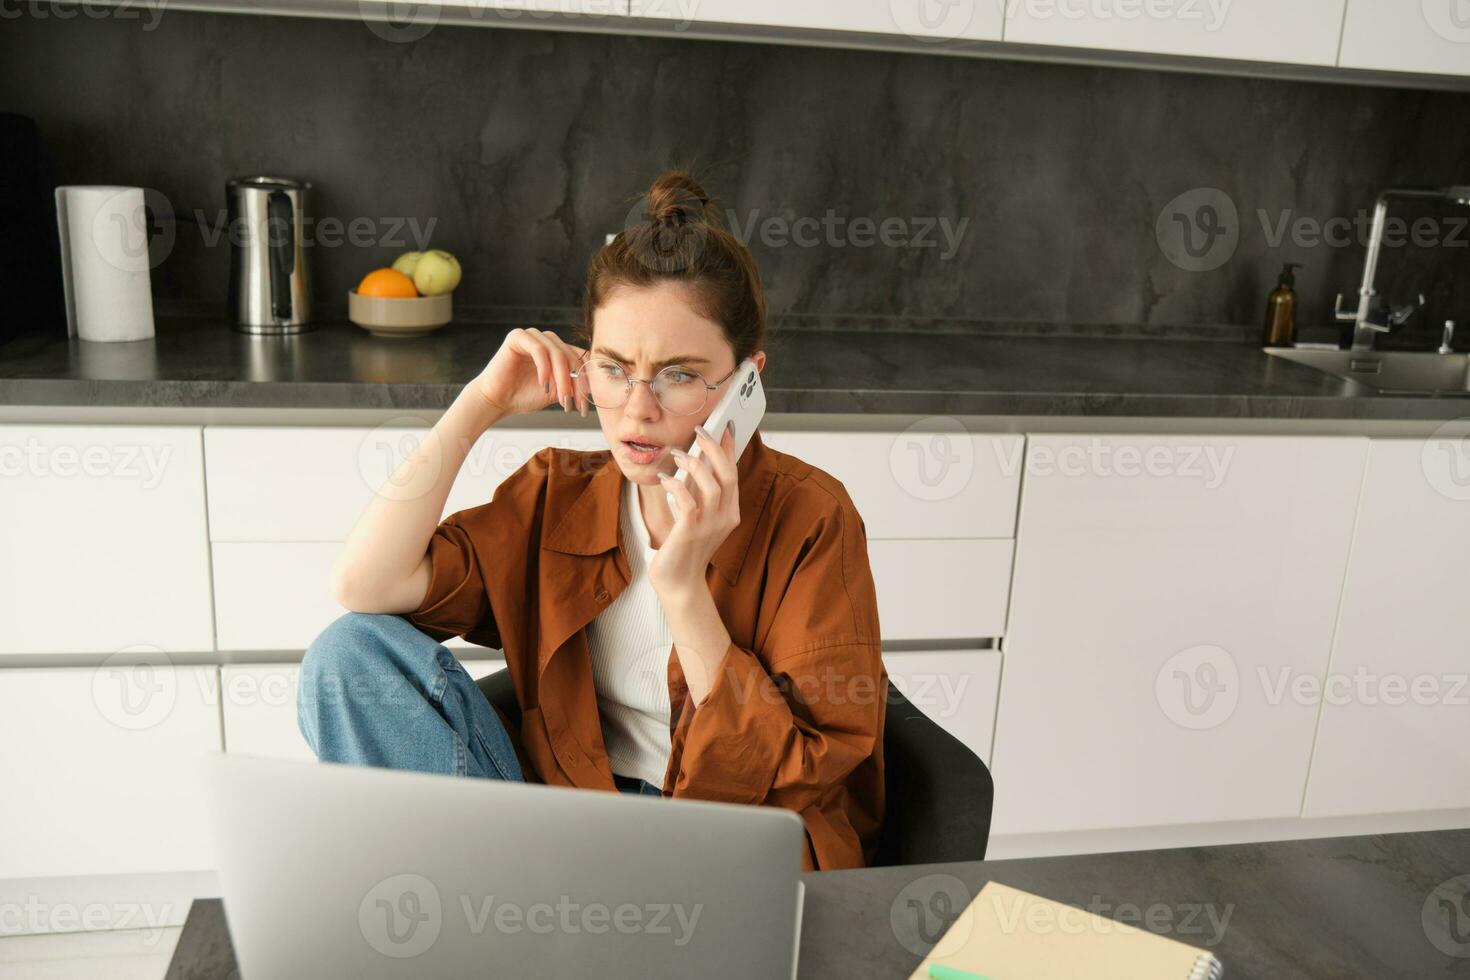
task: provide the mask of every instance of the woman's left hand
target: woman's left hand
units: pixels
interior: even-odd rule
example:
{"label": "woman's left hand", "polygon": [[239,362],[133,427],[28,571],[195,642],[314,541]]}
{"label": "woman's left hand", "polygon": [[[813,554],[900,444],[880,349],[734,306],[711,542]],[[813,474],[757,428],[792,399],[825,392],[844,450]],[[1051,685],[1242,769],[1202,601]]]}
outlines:
{"label": "woman's left hand", "polygon": [[703,447],[700,458],[674,456],[676,465],[690,471],[684,481],[661,476],[661,486],[673,495],[674,525],[655,555],[649,570],[650,582],[665,603],[678,598],[692,589],[706,589],[706,572],[714,553],[740,522],[737,469],[734,457],[734,436],[727,426],[717,443],[709,438],[701,427],[696,427],[696,438]]}

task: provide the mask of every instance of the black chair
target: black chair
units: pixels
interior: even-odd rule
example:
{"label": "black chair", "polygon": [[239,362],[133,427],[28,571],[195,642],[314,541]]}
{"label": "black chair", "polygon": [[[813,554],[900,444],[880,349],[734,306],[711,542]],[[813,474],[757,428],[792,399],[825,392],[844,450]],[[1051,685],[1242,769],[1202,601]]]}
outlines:
{"label": "black chair", "polygon": [[[967,747],[915,708],[890,682],[885,720],[884,751],[886,810],[873,866],[906,865],[983,859],[987,847],[994,796],[993,779],[984,762]],[[521,714],[507,670],[485,676],[477,682],[491,704],[518,727]]]}

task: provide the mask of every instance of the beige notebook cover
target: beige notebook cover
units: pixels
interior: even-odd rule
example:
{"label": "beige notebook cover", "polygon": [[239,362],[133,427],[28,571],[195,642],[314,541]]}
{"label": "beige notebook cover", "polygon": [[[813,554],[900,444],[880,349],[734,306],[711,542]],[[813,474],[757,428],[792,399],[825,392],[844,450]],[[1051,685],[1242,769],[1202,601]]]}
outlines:
{"label": "beige notebook cover", "polygon": [[1224,971],[1218,959],[1205,950],[992,881],[985,885],[912,974],[909,980],[928,980],[928,965],[937,963],[974,973],[991,980],[1219,980]]}

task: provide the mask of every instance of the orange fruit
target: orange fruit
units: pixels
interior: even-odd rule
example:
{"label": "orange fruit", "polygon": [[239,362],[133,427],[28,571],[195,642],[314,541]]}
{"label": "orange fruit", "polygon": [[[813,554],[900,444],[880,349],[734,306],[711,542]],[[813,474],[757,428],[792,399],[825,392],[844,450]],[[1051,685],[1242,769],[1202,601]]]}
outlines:
{"label": "orange fruit", "polygon": [[410,298],[417,297],[418,293],[411,278],[395,269],[385,267],[377,269],[369,273],[362,279],[357,288],[357,294],[364,296],[395,298]]}

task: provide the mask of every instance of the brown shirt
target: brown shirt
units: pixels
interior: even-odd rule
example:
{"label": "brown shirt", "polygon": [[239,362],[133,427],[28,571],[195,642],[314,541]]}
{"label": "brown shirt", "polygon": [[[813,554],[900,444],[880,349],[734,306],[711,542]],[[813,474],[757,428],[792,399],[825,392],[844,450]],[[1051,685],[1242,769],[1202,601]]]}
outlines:
{"label": "brown shirt", "polygon": [[[867,555],[865,526],[841,482],[804,461],[766,446],[756,431],[737,464],[741,521],[714,553],[705,578],[732,642],[703,702],[692,703],[674,645],[668,663],[672,747],[663,787],[664,796],[785,807],[802,816],[807,833],[804,870],[862,867],[872,860],[884,809],[882,743],[888,679],[882,663],[876,593]],[[523,716],[515,737],[533,769],[526,778],[550,784],[616,791],[604,744],[585,628],[631,581],[619,515],[624,477],[610,449],[588,452],[547,446],[500,483],[489,502],[446,516],[430,540],[432,580],[422,605],[406,618],[439,641],[459,635],[474,643],[503,650]]]}

